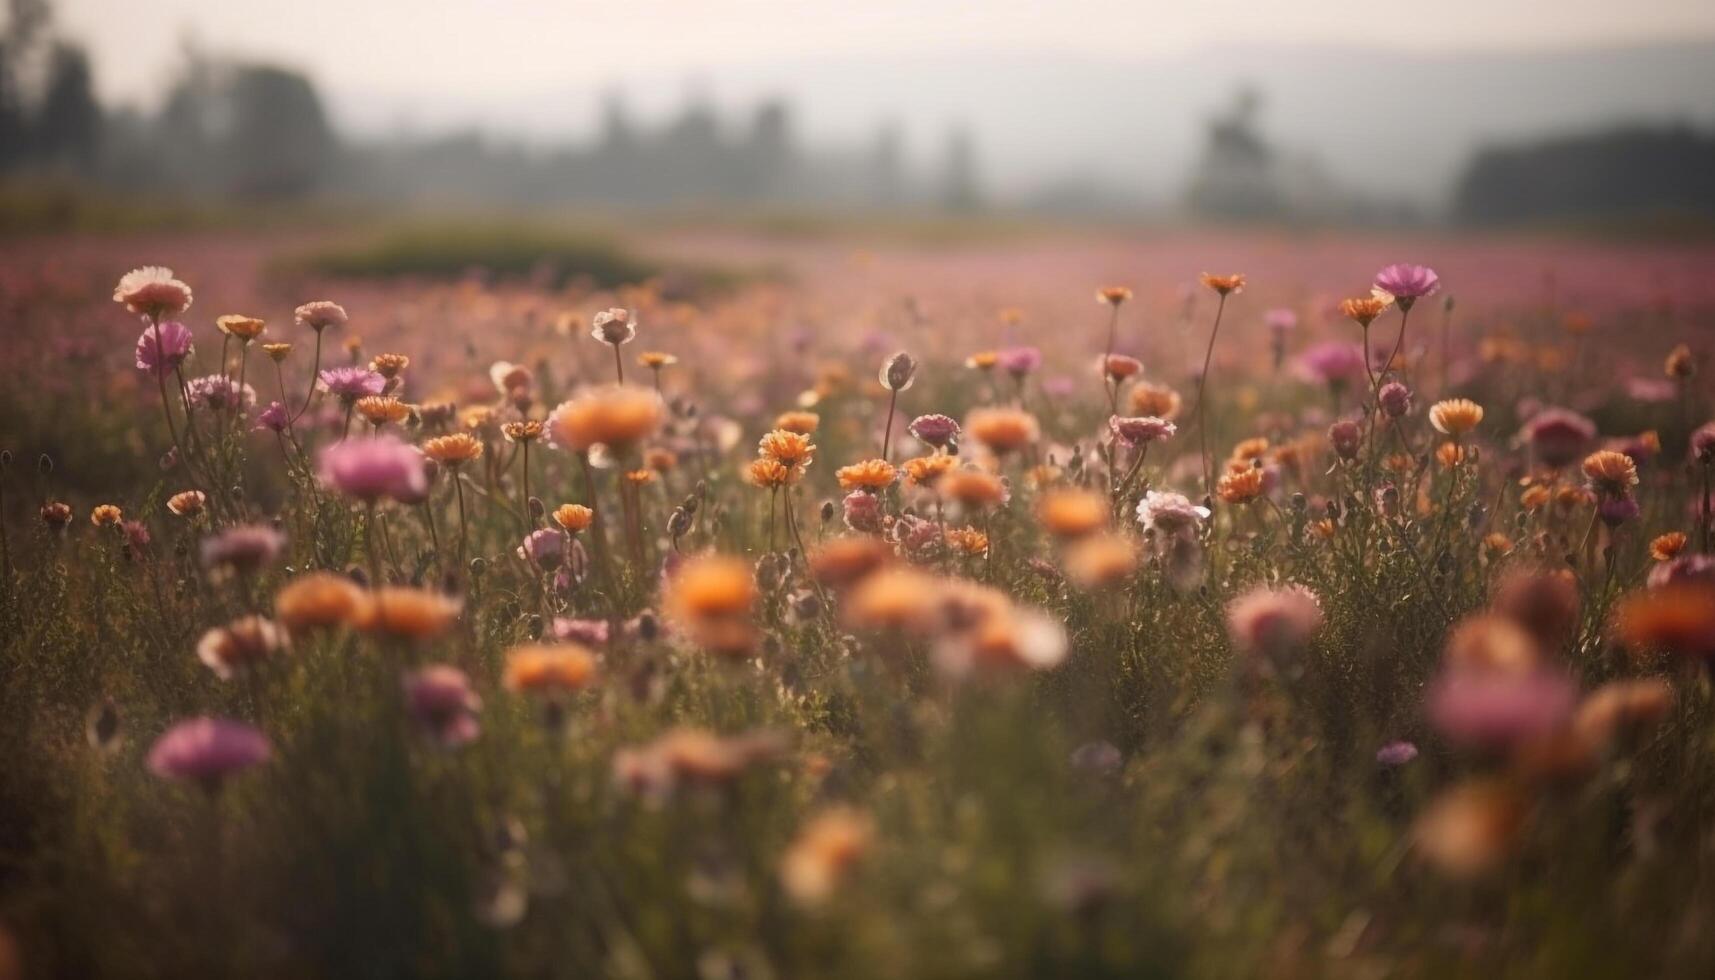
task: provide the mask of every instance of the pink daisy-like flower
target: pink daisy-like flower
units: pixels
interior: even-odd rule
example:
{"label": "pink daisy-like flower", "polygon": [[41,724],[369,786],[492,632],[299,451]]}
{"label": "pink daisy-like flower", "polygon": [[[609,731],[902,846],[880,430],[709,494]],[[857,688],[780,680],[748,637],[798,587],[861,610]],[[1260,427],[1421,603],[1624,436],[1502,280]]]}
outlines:
{"label": "pink daisy-like flower", "polygon": [[407,675],[404,681],[407,708],[412,719],[442,745],[449,748],[467,744],[478,737],[480,730],[477,714],[482,702],[465,673],[448,665],[431,665]]}
{"label": "pink daisy-like flower", "polygon": [[320,382],[330,393],[336,396],[343,402],[353,402],[360,398],[381,394],[386,388],[386,379],[381,375],[364,367],[348,366],[322,370],[319,375]]}
{"label": "pink daisy-like flower", "polygon": [[273,401],[258,415],[255,430],[263,430],[272,431],[277,433],[282,432],[288,427],[289,419],[289,412],[286,406],[278,401]]}
{"label": "pink daisy-like flower", "polygon": [[1320,629],[1324,618],[1320,602],[1314,592],[1300,585],[1291,585],[1279,588],[1258,587],[1232,601],[1227,608],[1228,630],[1235,646],[1246,653],[1273,658],[1300,649]]}
{"label": "pink daisy-like flower", "polygon": [[424,458],[418,450],[390,435],[382,435],[373,438],[344,440],[324,448],[318,456],[318,476],[323,483],[333,489],[367,503],[374,503],[384,498],[406,501],[421,499],[428,490],[428,481]]}
{"label": "pink daisy-like flower", "polygon": [[911,435],[929,445],[939,448],[944,448],[960,434],[960,427],[957,421],[945,415],[937,414],[929,414],[916,417],[907,427]]}
{"label": "pink daisy-like flower", "polygon": [[1430,267],[1400,263],[1387,266],[1377,273],[1374,280],[1373,290],[1379,294],[1378,298],[1391,299],[1407,311],[1416,300],[1432,294],[1438,289],[1439,277]]}
{"label": "pink daisy-like flower", "polygon": [[551,633],[557,640],[581,643],[585,645],[597,647],[605,645],[609,641],[611,631],[609,623],[603,620],[556,617],[551,624]]}
{"label": "pink daisy-like flower", "polygon": [[113,298],[133,313],[155,319],[177,315],[188,309],[192,303],[192,292],[189,286],[176,278],[170,268],[159,266],[145,266],[126,273],[118,282]]}
{"label": "pink daisy-like flower", "polygon": [[174,725],[155,742],[148,753],[147,766],[151,772],[162,778],[200,783],[211,791],[217,789],[225,778],[268,760],[272,751],[269,740],[261,731],[241,722],[206,717],[187,720]]}
{"label": "pink daisy-like flower", "polygon": [[1556,468],[1565,467],[1582,458],[1597,434],[1597,427],[1590,419],[1566,409],[1550,407],[1537,412],[1522,428],[1521,437],[1542,464]]}
{"label": "pink daisy-like flower", "polygon": [[1300,374],[1307,380],[1328,385],[1345,384],[1365,376],[1365,364],[1363,351],[1360,346],[1343,342],[1331,341],[1317,344],[1308,348],[1299,356],[1297,364]]}
{"label": "pink daisy-like flower", "polygon": [[318,333],[330,327],[344,326],[348,320],[347,312],[339,305],[330,301],[315,301],[298,306],[294,312],[294,319],[297,325],[311,329]]}
{"label": "pink daisy-like flower", "polygon": [[557,529],[538,529],[527,535],[520,546],[516,549],[519,557],[530,562],[539,569],[556,569],[562,562],[565,551],[565,535]]}
{"label": "pink daisy-like flower", "polygon": [[1577,702],[1577,690],[1569,677],[1546,669],[1522,673],[1464,669],[1447,672],[1432,686],[1427,703],[1430,720],[1443,735],[1455,743],[1482,749],[1505,749],[1528,739],[1550,733],[1566,723]]}
{"label": "pink daisy-like flower", "polygon": [[1415,744],[1408,741],[1396,741],[1387,744],[1378,749],[1375,757],[1378,764],[1386,768],[1396,768],[1404,765],[1417,758],[1419,752]]}
{"label": "pink daisy-like flower", "polygon": [[854,490],[843,499],[843,519],[848,528],[855,531],[867,533],[878,533],[882,526],[882,516],[879,496],[862,490]]}
{"label": "pink daisy-like flower", "polygon": [[241,572],[252,572],[271,564],[279,558],[286,545],[286,536],[274,528],[259,524],[234,526],[203,540],[200,546],[200,554],[203,565],[211,569],[231,569]]}
{"label": "pink daisy-like flower", "polygon": [[177,321],[165,321],[156,326],[150,326],[141,333],[136,344],[135,353],[136,368],[157,375],[169,374],[187,359],[194,351],[194,338],[189,328]]}
{"label": "pink daisy-like flower", "polygon": [[1172,437],[1178,429],[1173,422],[1155,416],[1126,417],[1111,416],[1109,420],[1110,431],[1127,444],[1133,446],[1155,442]]}
{"label": "pink daisy-like flower", "polygon": [[1147,528],[1165,536],[1170,536],[1191,532],[1212,513],[1207,507],[1195,505],[1183,495],[1175,492],[1150,490],[1139,502],[1136,509],[1138,522]]}
{"label": "pink daisy-like flower", "polygon": [[249,384],[240,385],[236,380],[222,374],[216,374],[191,379],[186,386],[186,395],[189,402],[194,408],[212,411],[225,411],[241,406],[248,408],[255,404],[257,394]]}
{"label": "pink daisy-like flower", "polygon": [[1039,369],[1043,359],[1039,349],[1029,346],[1018,346],[1001,350],[997,355],[997,365],[1017,377],[1021,377]]}

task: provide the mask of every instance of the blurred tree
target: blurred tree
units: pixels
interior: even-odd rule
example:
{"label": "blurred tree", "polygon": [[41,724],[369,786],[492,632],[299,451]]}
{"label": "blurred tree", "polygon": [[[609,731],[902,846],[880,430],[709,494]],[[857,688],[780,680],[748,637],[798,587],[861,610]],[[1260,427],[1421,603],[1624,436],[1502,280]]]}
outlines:
{"label": "blurred tree", "polygon": [[967,130],[955,126],[948,135],[940,185],[940,200],[943,207],[952,211],[969,211],[977,209],[982,204],[976,151],[973,139]]}
{"label": "blurred tree", "polygon": [[94,95],[92,74],[87,56],[80,47],[62,42],[55,45],[48,72],[47,86],[32,129],[35,154],[50,165],[88,173],[95,163],[101,137],[102,113]]}
{"label": "blurred tree", "polygon": [[1691,212],[1715,217],[1715,137],[1683,126],[1661,128],[1633,126],[1521,145],[1492,147],[1478,151],[1458,181],[1454,209],[1457,218],[1472,223],[1497,223],[1575,218],[1639,216],[1652,212]]}
{"label": "blurred tree", "polygon": [[1261,134],[1259,120],[1263,98],[1254,89],[1246,87],[1237,92],[1230,110],[1213,118],[1208,125],[1206,144],[1190,185],[1189,203],[1193,211],[1210,218],[1252,220],[1278,217],[1283,213],[1282,196],[1277,183],[1275,151]]}
{"label": "blurred tree", "polygon": [[314,188],[325,174],[336,143],[320,100],[310,80],[298,73],[270,66],[254,65],[237,68],[229,88],[230,128],[224,141],[234,170],[231,188],[241,196],[255,198],[279,198],[299,196]]}

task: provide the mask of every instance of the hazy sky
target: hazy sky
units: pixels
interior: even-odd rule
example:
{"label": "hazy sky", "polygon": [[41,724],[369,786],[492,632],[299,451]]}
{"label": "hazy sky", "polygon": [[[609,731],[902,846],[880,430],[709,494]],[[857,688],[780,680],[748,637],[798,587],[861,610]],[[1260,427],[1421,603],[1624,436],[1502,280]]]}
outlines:
{"label": "hazy sky", "polygon": [[808,58],[948,52],[978,48],[1042,48],[1106,58],[1165,53],[1218,41],[1346,43],[1407,46],[1426,49],[1572,46],[1715,36],[1715,0],[1391,0],[820,0],[107,0],[57,0],[59,24],[94,48],[104,97],[148,103],[171,72],[182,40],[190,36],[211,49],[263,57],[310,70],[329,91],[385,98],[498,100],[567,85],[628,81],[661,74],[681,79],[731,68]]}

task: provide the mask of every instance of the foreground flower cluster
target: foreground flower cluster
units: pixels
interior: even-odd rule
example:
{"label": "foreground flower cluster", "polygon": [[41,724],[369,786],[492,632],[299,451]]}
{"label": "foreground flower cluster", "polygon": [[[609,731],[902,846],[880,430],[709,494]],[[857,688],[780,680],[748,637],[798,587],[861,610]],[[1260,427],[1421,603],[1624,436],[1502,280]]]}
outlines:
{"label": "foreground flower cluster", "polygon": [[[1693,975],[1715,962],[1715,943],[1692,926],[1715,909],[1703,855],[1715,819],[1715,428],[1699,360],[1666,342],[1642,410],[1616,410],[1583,353],[1587,324],[1564,322],[1557,370],[1523,373],[1499,336],[1454,352],[1442,282],[1431,268],[1389,264],[1328,311],[1253,307],[1244,274],[1202,275],[1191,374],[1166,372],[1140,357],[1153,315],[1118,285],[1097,290],[1088,350],[1060,351],[1078,372],[1047,378],[1043,350],[759,354],[761,366],[724,367],[672,351],[678,330],[651,332],[684,312],[648,288],[569,315],[547,354],[452,368],[423,347],[365,355],[340,304],[308,301],[281,322],[228,313],[198,324],[191,291],[169,268],[136,269],[120,279],[113,301],[140,322],[133,350],[138,484],[58,481],[47,455],[27,481],[10,451],[0,480],[10,743],[22,764],[7,794],[40,794],[59,817],[15,822],[39,859],[14,869],[62,908],[142,905],[144,920],[173,934],[155,954],[163,973],[874,975],[1483,972],[1540,952],[1539,966],[1626,975],[1637,960],[1588,958],[1584,930],[1591,921],[1637,935],[1602,955],[1642,957],[1656,970]],[[74,973],[122,972],[121,953],[43,941],[49,961]],[[1252,358],[1222,332],[1248,317],[1266,338]]]}

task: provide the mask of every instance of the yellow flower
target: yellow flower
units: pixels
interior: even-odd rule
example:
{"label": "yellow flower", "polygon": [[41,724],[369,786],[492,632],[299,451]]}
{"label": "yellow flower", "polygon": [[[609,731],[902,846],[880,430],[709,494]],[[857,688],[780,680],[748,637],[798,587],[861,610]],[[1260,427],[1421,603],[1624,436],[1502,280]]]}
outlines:
{"label": "yellow flower", "polygon": [[429,439],[422,444],[422,450],[427,457],[435,462],[455,468],[483,456],[483,442],[468,433],[461,432]]}
{"label": "yellow flower", "polygon": [[224,315],[217,318],[216,325],[223,333],[247,342],[253,340],[265,330],[265,322],[257,318],[240,315]]}
{"label": "yellow flower", "polygon": [[860,489],[877,492],[891,486],[896,480],[897,472],[894,466],[884,460],[878,459],[870,459],[840,468],[836,473],[841,488],[849,492]]}
{"label": "yellow flower", "polygon": [[593,521],[594,513],[589,507],[578,504],[567,503],[560,506],[553,513],[553,518],[558,525],[569,532],[576,533],[588,528]]}
{"label": "yellow flower", "polygon": [[1484,414],[1483,407],[1468,399],[1455,398],[1439,401],[1430,407],[1429,416],[1431,423],[1438,431],[1457,438],[1471,431],[1482,421]]}

